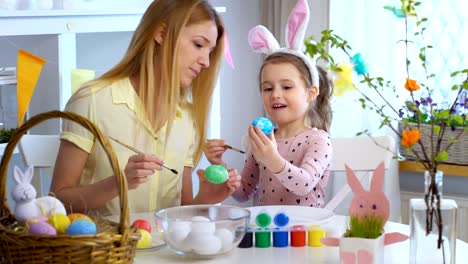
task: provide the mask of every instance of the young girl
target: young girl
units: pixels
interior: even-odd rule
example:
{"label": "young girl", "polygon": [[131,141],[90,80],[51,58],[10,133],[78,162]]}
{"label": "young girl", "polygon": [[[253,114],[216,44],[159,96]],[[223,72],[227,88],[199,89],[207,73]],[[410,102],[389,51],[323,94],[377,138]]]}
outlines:
{"label": "young girl", "polygon": [[[249,42],[254,50],[268,53],[260,71],[260,90],[265,111],[277,127],[271,135],[267,136],[257,127],[250,127],[248,133],[251,150],[247,157],[242,173],[241,187],[234,192],[232,196],[239,202],[244,202],[254,197],[253,205],[295,205],[319,207],[324,205],[324,192],[328,179],[328,169],[332,156],[332,148],[328,132],[332,118],[332,114],[329,100],[332,93],[332,87],[325,71],[315,65],[314,61],[300,51],[300,44],[303,38],[303,32],[287,32],[291,38],[287,48],[278,48],[277,43],[266,28],[259,26],[252,29],[249,34]],[[225,165],[222,159],[222,155],[225,150],[223,140],[210,140],[205,145],[205,153],[210,162]],[[295,12],[308,11],[307,1],[299,1],[290,17],[294,17]],[[297,25],[288,26],[288,28],[299,28],[307,23],[307,17]],[[290,18],[290,24],[299,21]]]}
{"label": "young girl", "polygon": [[[104,135],[114,138],[147,154],[138,154],[123,146],[111,141],[128,182],[129,207],[131,212],[153,212],[161,208],[198,203],[217,203],[229,196],[239,184],[240,176],[233,170],[229,172],[230,179],[226,184],[215,185],[204,180],[203,171],[199,171],[200,187],[198,194],[194,197],[192,191],[192,169],[200,158],[205,137],[209,106],[222,57],[224,28],[221,19],[209,3],[203,0],[155,0],[148,8],[135,31],[126,54],[118,64],[99,78],[87,84],[73,95],[65,109],[86,117],[96,125]],[[95,144],[94,136],[78,124],[64,120],[62,138],[52,181],[51,190],[66,206],[68,210],[75,212],[93,210],[103,215],[114,215],[120,212],[116,180],[102,146]],[[163,163],[179,172],[177,176],[162,168]]]}

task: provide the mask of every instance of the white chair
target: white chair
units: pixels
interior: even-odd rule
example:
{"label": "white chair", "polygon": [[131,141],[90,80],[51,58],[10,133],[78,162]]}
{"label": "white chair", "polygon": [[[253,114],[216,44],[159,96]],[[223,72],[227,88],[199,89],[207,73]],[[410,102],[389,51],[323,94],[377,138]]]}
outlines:
{"label": "white chair", "polygon": [[[342,215],[348,215],[348,211],[351,199],[350,188],[346,181],[345,170],[345,164],[352,168],[364,187],[368,189],[373,172],[380,162],[384,161],[386,171],[388,171],[394,155],[395,146],[395,142],[393,138],[389,136],[369,137],[340,138],[332,138],[333,153],[333,160],[330,166],[330,175],[328,184],[326,190],[326,198],[330,199],[326,205],[325,208]],[[388,182],[388,174],[385,181]],[[388,197],[390,201],[393,197]]]}
{"label": "white chair", "polygon": [[[21,139],[19,143],[19,149],[25,163],[26,167],[30,166],[34,166],[34,176],[32,182],[37,191],[37,197],[40,197],[48,193],[53,170],[56,160],[60,143],[59,135],[32,135],[26,134]],[[43,181],[48,184],[43,185]]]}

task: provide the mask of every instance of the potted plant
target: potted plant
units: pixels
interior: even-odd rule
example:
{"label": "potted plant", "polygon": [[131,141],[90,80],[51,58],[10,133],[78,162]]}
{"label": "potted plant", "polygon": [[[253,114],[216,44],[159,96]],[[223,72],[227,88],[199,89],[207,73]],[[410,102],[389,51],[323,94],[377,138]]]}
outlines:
{"label": "potted plant", "polygon": [[371,264],[384,263],[384,246],[399,242],[406,240],[409,237],[398,232],[392,233],[384,233],[384,228],[389,216],[389,202],[383,191],[385,168],[383,161],[375,170],[371,182],[371,186],[369,191],[364,190],[359,180],[348,166],[346,166],[346,174],[348,183],[354,194],[349,211],[348,227],[342,238],[325,238],[321,239],[322,243],[329,246],[339,246],[340,254],[341,263],[362,263]]}
{"label": "potted plant", "polygon": [[0,155],[2,155],[7,144],[12,137],[15,133],[17,129],[15,128],[2,128],[0,131]]}

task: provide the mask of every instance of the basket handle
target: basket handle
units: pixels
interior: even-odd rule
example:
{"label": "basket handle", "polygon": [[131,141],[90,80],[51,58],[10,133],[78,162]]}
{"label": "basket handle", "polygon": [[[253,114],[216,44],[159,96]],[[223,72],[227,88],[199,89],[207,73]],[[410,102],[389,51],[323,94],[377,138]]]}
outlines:
{"label": "basket handle", "polygon": [[116,155],[111,145],[108,140],[94,124],[86,118],[74,113],[55,110],[53,111],[45,112],[32,117],[19,127],[6,146],[0,165],[0,195],[3,199],[3,209],[8,209],[8,215],[12,215],[9,209],[6,194],[8,164],[16,146],[22,137],[29,129],[46,120],[56,118],[64,118],[75,122],[81,125],[85,128],[89,130],[102,145],[107,155],[117,180],[121,214],[120,213],[119,233],[123,234],[126,233],[129,227],[129,217],[127,185],[126,179],[120,169]]}

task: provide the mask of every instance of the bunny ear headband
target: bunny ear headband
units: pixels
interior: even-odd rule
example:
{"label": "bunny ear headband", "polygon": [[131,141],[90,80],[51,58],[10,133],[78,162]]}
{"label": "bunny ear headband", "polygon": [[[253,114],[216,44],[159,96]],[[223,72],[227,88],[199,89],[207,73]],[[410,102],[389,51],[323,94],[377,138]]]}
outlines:
{"label": "bunny ear headband", "polygon": [[288,18],[288,23],[286,29],[286,47],[281,48],[278,42],[269,30],[265,27],[261,25],[256,26],[249,31],[248,38],[249,45],[255,52],[264,53],[270,56],[271,54],[280,52],[294,55],[302,59],[308,68],[312,79],[312,84],[318,88],[319,88],[319,77],[315,61],[309,56],[303,53],[301,50],[303,44],[305,32],[309,19],[309,8],[307,0],[298,0],[294,8],[291,12]]}

